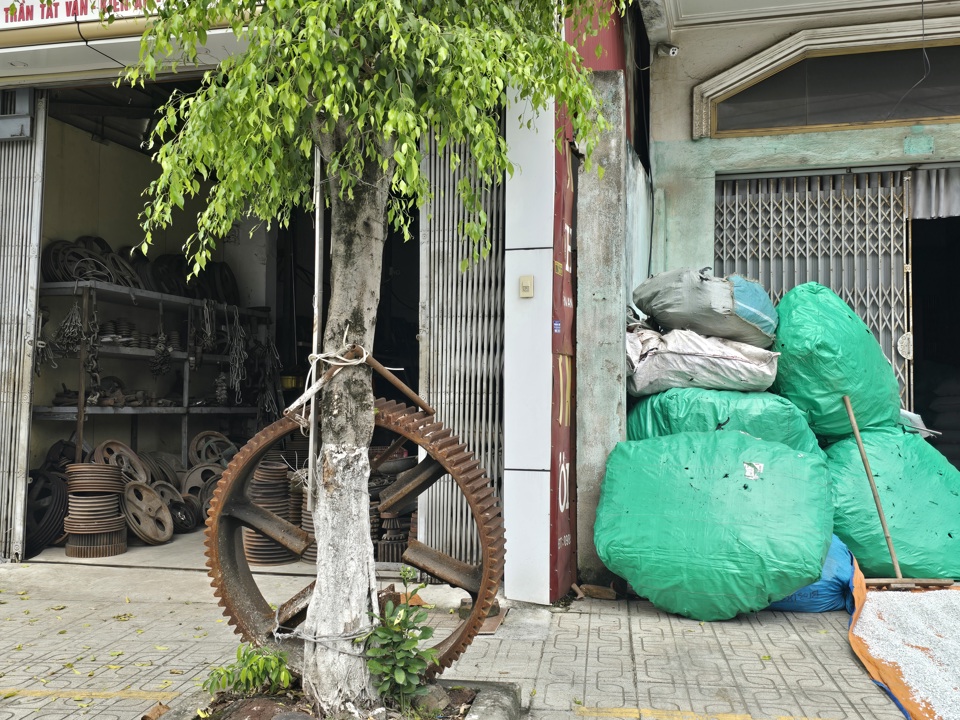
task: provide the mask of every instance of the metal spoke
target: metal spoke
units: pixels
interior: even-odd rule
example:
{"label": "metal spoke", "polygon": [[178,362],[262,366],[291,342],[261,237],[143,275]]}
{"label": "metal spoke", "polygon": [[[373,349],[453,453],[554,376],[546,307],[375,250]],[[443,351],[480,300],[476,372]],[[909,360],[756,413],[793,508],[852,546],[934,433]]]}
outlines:
{"label": "metal spoke", "polygon": [[400,474],[396,481],[380,492],[380,512],[406,513],[416,509],[417,498],[448,472],[439,461],[431,457],[427,457],[416,466]]}
{"label": "metal spoke", "polygon": [[303,530],[272,512],[244,499],[235,499],[224,507],[222,511],[225,516],[234,518],[244,525],[277,542],[295,554],[300,555],[312,543],[312,538]]}

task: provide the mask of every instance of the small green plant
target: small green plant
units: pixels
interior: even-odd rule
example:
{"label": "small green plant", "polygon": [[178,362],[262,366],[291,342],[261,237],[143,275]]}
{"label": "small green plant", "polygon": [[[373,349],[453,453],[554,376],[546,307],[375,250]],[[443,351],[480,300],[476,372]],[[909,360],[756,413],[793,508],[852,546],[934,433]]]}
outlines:
{"label": "small green plant", "polygon": [[410,606],[410,601],[426,584],[418,584],[411,590],[410,586],[416,576],[416,570],[404,565],[400,572],[404,588],[404,601],[396,605],[391,601],[387,601],[382,615],[370,614],[378,621],[378,625],[367,638],[366,656],[368,669],[377,677],[377,690],[382,697],[394,701],[403,712],[408,709],[411,699],[426,693],[428,689],[424,683],[424,676],[428,667],[436,661],[437,652],[432,648],[421,648],[419,643],[432,637],[434,629],[425,624],[428,616],[425,610]]}
{"label": "small green plant", "polygon": [[292,677],[287,665],[287,653],[245,644],[241,644],[237,650],[237,661],[224,666],[215,668],[203,682],[202,687],[212,695],[225,690],[245,694],[265,692],[274,694],[291,686]]}

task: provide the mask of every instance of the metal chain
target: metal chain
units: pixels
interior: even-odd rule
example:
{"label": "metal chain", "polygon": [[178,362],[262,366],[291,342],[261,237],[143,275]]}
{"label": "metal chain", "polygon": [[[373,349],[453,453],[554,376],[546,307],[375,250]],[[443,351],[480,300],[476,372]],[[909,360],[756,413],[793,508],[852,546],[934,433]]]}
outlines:
{"label": "metal chain", "polygon": [[202,307],[202,341],[203,349],[207,351],[215,350],[216,345],[216,331],[215,310],[209,300],[204,300]]}
{"label": "metal chain", "polygon": [[93,381],[93,387],[99,387],[100,383],[100,368],[99,364],[100,334],[98,311],[95,294],[91,294],[91,309],[87,328],[87,332],[83,334],[83,341],[86,347],[86,357],[84,366]]}
{"label": "metal chain", "polygon": [[49,311],[45,306],[41,306],[37,316],[37,321],[36,336],[34,358],[34,371],[38,378],[41,374],[43,365],[48,364],[54,369],[58,368],[53,351],[52,342],[46,332],[45,327],[49,317]]}
{"label": "metal chain", "polygon": [[246,334],[240,323],[239,310],[234,305],[233,327],[228,329],[229,343],[230,376],[229,387],[236,392],[236,404],[240,404],[242,400],[240,388],[242,381],[246,379],[246,365],[247,353],[245,348]]}
{"label": "metal chain", "polygon": [[163,320],[163,305],[161,301],[159,304],[159,314],[157,338],[153,356],[150,360],[150,368],[151,374],[157,377],[167,374],[171,368],[171,353],[172,349],[169,344],[167,336],[164,331]]}
{"label": "metal chain", "polygon": [[254,375],[259,378],[257,404],[259,425],[264,426],[278,419],[283,400],[282,386],[280,380],[280,373],[282,366],[277,349],[272,339],[268,336],[267,342],[263,343],[254,340],[253,345],[254,369]]}
{"label": "metal chain", "polygon": [[224,407],[228,401],[228,379],[226,374],[221,371],[215,379],[215,395],[217,404]]}
{"label": "metal chain", "polygon": [[55,332],[53,342],[61,352],[71,354],[79,352],[80,346],[83,340],[83,332],[82,315],[79,303],[75,301],[73,306]]}

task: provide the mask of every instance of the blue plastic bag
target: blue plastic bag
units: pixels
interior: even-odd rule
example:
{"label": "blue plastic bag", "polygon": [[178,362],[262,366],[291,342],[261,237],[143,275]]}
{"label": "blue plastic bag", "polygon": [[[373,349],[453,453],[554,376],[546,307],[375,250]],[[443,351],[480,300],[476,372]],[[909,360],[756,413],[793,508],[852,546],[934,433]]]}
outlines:
{"label": "blue plastic bag", "polygon": [[770,605],[768,609],[792,612],[825,612],[837,610],[845,610],[852,614],[854,610],[852,580],[854,571],[853,566],[853,556],[847,547],[837,536],[833,535],[820,580],[798,590],[785,598]]}
{"label": "blue plastic bag", "polygon": [[726,278],[733,286],[735,311],[737,315],[757,327],[766,334],[775,335],[779,320],[777,312],[766,290],[758,283],[734,274]]}

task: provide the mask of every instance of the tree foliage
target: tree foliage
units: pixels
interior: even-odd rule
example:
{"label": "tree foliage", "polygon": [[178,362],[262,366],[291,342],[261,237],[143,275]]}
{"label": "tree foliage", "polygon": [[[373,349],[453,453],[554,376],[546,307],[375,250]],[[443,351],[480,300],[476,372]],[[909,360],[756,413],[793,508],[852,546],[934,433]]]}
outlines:
{"label": "tree foliage", "polygon": [[[162,174],[150,187],[142,219],[148,245],[155,229],[166,226],[187,198],[206,191],[206,207],[185,249],[198,270],[205,265],[218,238],[224,236],[236,221],[250,215],[267,222],[286,223],[294,206],[312,207],[313,146],[347,127],[346,139],[326,151],[326,169],[343,197],[350,201],[366,162],[376,163],[391,180],[388,220],[409,235],[409,212],[429,199],[432,191],[422,168],[424,142],[433,137],[441,150],[451,143],[465,143],[470,161],[457,189],[474,219],[461,229],[479,243],[486,219],[470,180],[488,183],[514,171],[498,126],[508,87],[537,111],[552,110],[554,100],[563,108],[588,159],[598,132],[605,126],[580,56],[562,35],[563,19],[570,18],[588,33],[597,25],[592,0],[514,0],[207,0],[145,0],[145,12],[151,16],[143,36],[139,64],[127,70],[126,81],[139,84],[172,67],[196,64],[211,33],[230,32],[243,48],[204,74],[201,88],[193,94],[176,93],[163,108],[153,138]],[[451,154],[454,165],[465,159]],[[478,243],[475,258],[485,250]]]}

